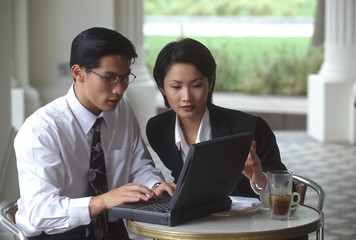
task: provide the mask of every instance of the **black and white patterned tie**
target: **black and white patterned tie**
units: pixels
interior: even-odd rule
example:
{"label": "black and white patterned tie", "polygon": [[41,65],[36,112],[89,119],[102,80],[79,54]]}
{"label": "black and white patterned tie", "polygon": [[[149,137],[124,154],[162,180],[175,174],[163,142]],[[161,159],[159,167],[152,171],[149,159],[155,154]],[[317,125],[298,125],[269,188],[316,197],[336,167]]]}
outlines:
{"label": "black and white patterned tie", "polygon": [[100,131],[101,122],[102,118],[98,118],[94,124],[93,127],[94,130],[93,139],[91,150],[90,160],[89,181],[89,194],[92,196],[100,195],[108,191],[107,181],[106,174],[106,170],[104,154],[101,146]]}
{"label": "black and white patterned tie", "polygon": [[[96,196],[104,193],[108,191],[104,153],[101,144],[100,133],[100,129],[102,118],[98,118],[93,126],[94,131],[90,157],[89,182],[89,196]],[[96,239],[102,239],[108,231],[108,212],[109,211],[105,210],[96,217],[94,221],[94,230]]]}
{"label": "black and white patterned tie", "polygon": [[[104,193],[108,191],[108,186],[107,181],[105,161],[104,154],[101,144],[100,131],[101,122],[103,118],[102,117],[97,119],[93,126],[94,131],[90,157],[89,182],[89,196],[96,196]],[[95,239],[102,239],[108,234],[109,228],[108,216],[108,212],[109,211],[105,210],[98,215],[95,219],[93,224],[94,232]],[[122,219],[118,219],[115,223],[111,223],[113,229],[111,235],[115,237],[115,239],[129,239],[129,236],[127,232],[126,228]],[[93,228],[87,228],[87,234],[88,239],[93,239],[88,236],[94,236],[89,230]]]}

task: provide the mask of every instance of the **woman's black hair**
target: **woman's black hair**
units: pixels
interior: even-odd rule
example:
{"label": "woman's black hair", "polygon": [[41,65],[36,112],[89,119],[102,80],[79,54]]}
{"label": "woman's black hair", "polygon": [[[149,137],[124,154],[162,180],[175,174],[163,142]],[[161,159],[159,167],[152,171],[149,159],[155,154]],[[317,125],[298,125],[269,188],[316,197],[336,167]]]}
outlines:
{"label": "woman's black hair", "polygon": [[[159,89],[164,87],[164,79],[167,73],[170,69],[173,64],[178,63],[184,63],[193,64],[202,74],[208,78],[210,84],[212,85],[211,90],[208,94],[208,96],[206,104],[208,105],[212,103],[212,94],[214,89],[216,73],[216,68],[217,66],[215,60],[210,51],[207,47],[198,41],[190,38],[185,38],[181,40],[168,43],[160,52],[156,60],[153,72],[153,76]],[[162,93],[166,107],[171,108],[165,95]]]}

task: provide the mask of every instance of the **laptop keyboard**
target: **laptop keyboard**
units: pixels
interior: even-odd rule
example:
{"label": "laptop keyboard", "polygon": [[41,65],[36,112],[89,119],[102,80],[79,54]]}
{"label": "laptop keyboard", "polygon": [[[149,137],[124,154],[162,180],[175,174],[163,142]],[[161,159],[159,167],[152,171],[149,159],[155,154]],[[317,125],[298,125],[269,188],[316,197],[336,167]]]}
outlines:
{"label": "laptop keyboard", "polygon": [[154,203],[139,207],[138,209],[147,211],[156,212],[162,212],[160,213],[167,212],[168,210],[168,209],[170,201],[166,201],[168,202],[158,202]]}

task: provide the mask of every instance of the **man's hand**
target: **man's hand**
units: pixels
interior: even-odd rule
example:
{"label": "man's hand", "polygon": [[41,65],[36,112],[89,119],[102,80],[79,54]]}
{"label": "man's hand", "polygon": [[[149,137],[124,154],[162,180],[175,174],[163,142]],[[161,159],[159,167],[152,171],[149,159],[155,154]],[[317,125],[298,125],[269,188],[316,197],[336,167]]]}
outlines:
{"label": "man's hand", "polygon": [[[144,186],[132,183],[127,184],[122,186],[118,188],[112,190],[104,194],[92,197],[89,204],[90,217],[93,218],[97,216],[101,212],[105,210],[109,210],[113,207],[129,202],[147,201],[151,198],[157,198],[157,194],[148,188]],[[162,182],[163,186],[168,185],[167,183],[163,184]],[[173,194],[171,188],[169,192]],[[169,189],[166,186],[165,189]]]}
{"label": "man's hand", "polygon": [[174,183],[170,183],[162,182],[159,186],[152,189],[153,192],[154,190],[155,195],[159,197],[160,196],[161,196],[165,193],[167,192],[170,196],[172,196],[176,187],[176,184]]}

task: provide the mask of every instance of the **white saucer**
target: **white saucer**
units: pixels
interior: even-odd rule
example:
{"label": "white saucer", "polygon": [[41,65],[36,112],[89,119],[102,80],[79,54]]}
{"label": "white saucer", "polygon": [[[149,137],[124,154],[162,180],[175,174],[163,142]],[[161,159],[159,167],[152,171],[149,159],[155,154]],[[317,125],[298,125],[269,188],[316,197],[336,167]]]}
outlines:
{"label": "white saucer", "polygon": [[263,206],[261,202],[256,202],[258,203],[253,203],[252,206],[253,207],[262,212],[263,213],[268,214],[270,213],[270,209],[266,207]]}
{"label": "white saucer", "polygon": [[293,204],[295,205],[291,205],[290,211],[292,211],[296,210],[299,206],[299,204]]}
{"label": "white saucer", "polygon": [[[264,207],[261,202],[255,202],[257,203],[253,203],[252,206],[253,207],[262,212],[268,214],[270,213],[270,209],[268,207]],[[291,211],[292,211],[296,210],[299,206],[299,204],[296,204],[291,206]]]}

